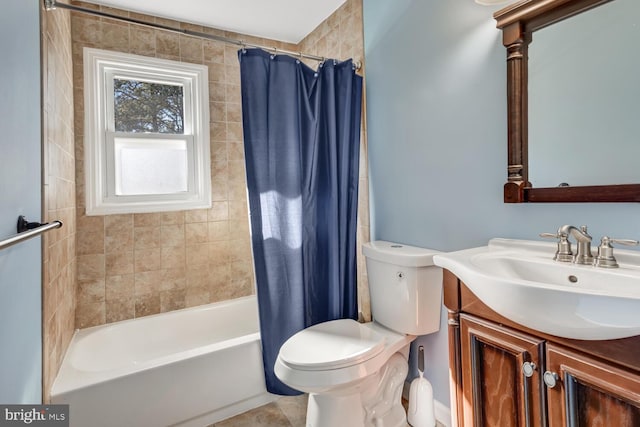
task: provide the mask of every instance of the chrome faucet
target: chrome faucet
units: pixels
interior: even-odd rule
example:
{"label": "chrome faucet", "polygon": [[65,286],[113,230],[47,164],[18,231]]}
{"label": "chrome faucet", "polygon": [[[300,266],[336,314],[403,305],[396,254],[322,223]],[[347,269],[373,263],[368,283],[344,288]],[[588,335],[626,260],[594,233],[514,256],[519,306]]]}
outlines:
{"label": "chrome faucet", "polygon": [[[571,225],[564,225],[558,229],[557,233],[544,233],[540,234],[541,237],[550,238],[559,238],[558,249],[553,260],[564,262],[573,262],[577,264],[592,264],[594,258],[591,252],[591,244],[592,238],[587,232],[587,226],[576,227]],[[571,247],[571,244],[568,238],[570,236],[575,237],[577,244],[577,252],[574,257]]]}
{"label": "chrome faucet", "polygon": [[563,225],[558,231],[558,233],[565,233],[575,238],[577,243],[577,252],[573,260],[574,263],[579,264],[592,264],[594,258],[591,252],[591,245],[592,237],[587,232],[587,226],[583,224],[579,229],[571,225]]}

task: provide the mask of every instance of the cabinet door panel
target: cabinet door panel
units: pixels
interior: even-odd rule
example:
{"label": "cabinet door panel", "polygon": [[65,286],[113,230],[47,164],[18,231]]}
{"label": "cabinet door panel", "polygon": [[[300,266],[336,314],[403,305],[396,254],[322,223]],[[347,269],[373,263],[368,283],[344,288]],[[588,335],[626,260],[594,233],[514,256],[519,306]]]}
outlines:
{"label": "cabinet door panel", "polygon": [[537,369],[533,369],[531,377],[525,377],[522,370],[523,364],[527,362],[537,367],[541,366],[542,340],[466,315],[460,315],[462,376],[464,399],[463,418],[465,427],[537,427],[545,425],[543,402],[540,393],[540,375]]}
{"label": "cabinet door panel", "polygon": [[566,426],[571,427],[640,427],[640,376],[635,373],[606,364],[597,360],[553,344],[547,344],[547,369],[551,372],[557,374],[559,379],[555,387],[547,389],[550,427]]}

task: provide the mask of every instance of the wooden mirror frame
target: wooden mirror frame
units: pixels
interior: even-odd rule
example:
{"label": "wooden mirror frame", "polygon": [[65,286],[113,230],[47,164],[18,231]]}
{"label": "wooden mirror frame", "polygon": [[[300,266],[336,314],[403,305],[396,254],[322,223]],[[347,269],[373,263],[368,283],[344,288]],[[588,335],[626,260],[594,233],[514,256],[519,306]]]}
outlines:
{"label": "wooden mirror frame", "polygon": [[508,157],[507,180],[504,186],[504,203],[549,202],[640,202],[640,184],[578,186],[543,188],[533,188],[528,179],[528,47],[532,39],[533,32],[562,20],[606,3],[613,0],[523,0],[497,11],[494,15],[499,29],[503,31],[503,44],[507,50],[507,95],[508,117]]}

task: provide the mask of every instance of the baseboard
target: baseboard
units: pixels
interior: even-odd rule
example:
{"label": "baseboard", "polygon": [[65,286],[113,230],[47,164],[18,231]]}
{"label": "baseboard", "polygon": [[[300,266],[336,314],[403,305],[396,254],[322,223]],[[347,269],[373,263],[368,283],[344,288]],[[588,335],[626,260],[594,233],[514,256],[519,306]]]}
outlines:
{"label": "baseboard", "polygon": [[[446,427],[451,427],[451,413],[450,408],[438,400],[434,400],[434,409],[436,420],[441,424]],[[404,399],[409,400],[409,395],[410,387],[411,383],[409,381],[405,381],[402,394]]]}

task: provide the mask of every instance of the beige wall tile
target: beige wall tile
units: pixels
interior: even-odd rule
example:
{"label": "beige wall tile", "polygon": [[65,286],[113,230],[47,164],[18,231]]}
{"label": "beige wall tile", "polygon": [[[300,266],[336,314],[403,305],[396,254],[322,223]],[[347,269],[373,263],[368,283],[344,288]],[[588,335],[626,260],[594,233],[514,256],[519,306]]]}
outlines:
{"label": "beige wall tile", "polygon": [[104,239],[104,253],[125,252],[130,252],[134,250],[134,229],[132,228],[130,229],[118,230],[110,232]]}
{"label": "beige wall tile", "polygon": [[103,43],[101,47],[109,50],[113,50],[123,52],[129,52],[129,35],[128,26],[121,23],[115,23],[114,21],[108,22],[106,21],[102,23],[102,39]]}
{"label": "beige wall tile", "polygon": [[131,296],[129,297],[115,297],[111,299],[107,299],[105,305],[105,322],[110,323],[130,319],[135,317],[135,299]]}
{"label": "beige wall tile", "polygon": [[[208,242],[208,227],[206,222],[201,222],[197,223],[192,223],[186,224],[185,228],[186,238],[186,244],[190,245]],[[206,210],[205,212],[205,219],[206,217]]]}
{"label": "beige wall tile", "polygon": [[76,314],[75,323],[78,328],[85,328],[106,323],[105,309],[106,309],[104,302],[95,302],[91,303],[79,304],[76,309]]}
{"label": "beige wall tile", "polygon": [[248,203],[246,199],[244,200],[233,200],[229,201],[229,219],[236,220],[240,220],[240,219],[244,220],[248,222]]}
{"label": "beige wall tile", "polygon": [[208,209],[198,209],[196,210],[185,211],[185,223],[189,224],[190,223],[197,223],[206,222],[208,217]]}
{"label": "beige wall tile", "polygon": [[102,279],[105,275],[105,255],[97,254],[93,255],[84,255],[78,256],[78,279],[81,280]]}
{"label": "beige wall tile", "polygon": [[174,268],[164,268],[160,273],[160,289],[163,291],[170,291],[174,290],[185,289],[187,285],[187,281],[185,264],[183,262],[180,267]]}
{"label": "beige wall tile", "polygon": [[135,316],[140,317],[159,313],[161,312],[160,297],[160,293],[156,293],[152,294],[147,294],[136,296],[135,305]]}
{"label": "beige wall tile", "polygon": [[133,214],[123,214],[121,215],[109,215],[105,216],[105,235],[110,235],[117,232],[131,229],[133,226]]}
{"label": "beige wall tile", "polygon": [[221,202],[229,200],[229,182],[225,179],[211,179],[211,197],[214,202]]}
{"label": "beige wall tile", "polygon": [[161,215],[161,221],[162,225],[180,225],[185,223],[185,213],[182,211],[177,211],[175,212],[163,212]]}
{"label": "beige wall tile", "polygon": [[205,63],[224,63],[224,44],[221,42],[210,40],[205,40],[203,44],[203,58]]}
{"label": "beige wall tile", "polygon": [[134,227],[143,227],[160,226],[162,219],[162,213],[143,213],[141,214],[134,214]]}
{"label": "beige wall tile", "polygon": [[[243,140],[243,130],[241,122],[227,122],[227,140],[231,142],[241,143]],[[239,158],[242,159],[244,158],[242,156],[238,156],[237,151],[233,153],[236,154],[232,160],[235,160]],[[231,157],[231,152],[230,155]]]}
{"label": "beige wall tile", "polygon": [[160,264],[163,269],[184,269],[186,262],[186,251],[185,246],[172,246],[161,248],[161,259]]}
{"label": "beige wall tile", "polygon": [[139,55],[148,55],[151,53],[155,53],[156,47],[156,40],[154,30],[140,26],[131,26],[130,30],[130,37],[129,44],[130,52]]}
{"label": "beige wall tile", "polygon": [[101,279],[78,280],[78,292],[77,296],[79,304],[94,303],[100,303],[104,302],[105,298],[105,280],[101,278]]}
{"label": "beige wall tile", "polygon": [[202,244],[188,245],[186,247],[186,264],[188,268],[190,268],[199,265],[207,265],[209,261],[209,254],[208,249],[209,247],[207,243]]}
{"label": "beige wall tile", "polygon": [[209,285],[209,266],[206,264],[196,264],[198,265],[193,265],[187,268],[187,279],[186,286],[187,288],[206,287]]}
{"label": "beige wall tile", "polygon": [[202,39],[188,36],[182,36],[182,34],[179,38],[180,56],[181,60],[187,62],[199,64],[202,64],[204,56],[203,53],[203,43]]}
{"label": "beige wall tile", "polygon": [[225,201],[213,201],[211,209],[208,210],[207,217],[207,221],[218,221],[227,220],[229,216],[229,202]]}
{"label": "beige wall tile", "polygon": [[156,271],[137,272],[134,276],[134,293],[136,297],[153,294],[157,294],[161,289],[163,273],[161,270],[154,270]]}
{"label": "beige wall tile", "polygon": [[136,250],[160,247],[162,239],[161,238],[161,226],[155,227],[134,227],[134,249]]}
{"label": "beige wall tile", "polygon": [[[221,82],[216,82],[210,79],[209,80],[209,89],[210,101],[215,102],[226,102],[226,89],[225,85]],[[211,65],[208,65],[209,69],[209,77],[211,74]]]}
{"label": "beige wall tile", "polygon": [[182,309],[186,307],[186,289],[174,289],[176,290],[162,291],[160,294],[160,308],[161,312],[166,312],[174,310]]}
{"label": "beige wall tile", "polygon": [[206,287],[198,287],[194,288],[187,288],[185,291],[185,307],[192,307],[204,304],[211,302],[211,297],[209,289]]}
{"label": "beige wall tile", "polygon": [[229,221],[214,221],[208,223],[208,239],[210,242],[221,241],[229,240]]}
{"label": "beige wall tile", "polygon": [[124,275],[106,276],[105,293],[105,298],[108,300],[122,299],[131,298],[134,294],[134,274],[126,274]]}
{"label": "beige wall tile", "polygon": [[155,30],[155,41],[156,51],[158,55],[167,55],[175,57],[179,57],[180,51],[180,46],[179,37],[177,34],[171,33],[165,31]]}
{"label": "beige wall tile", "polygon": [[224,64],[214,63],[207,64],[208,68],[208,75],[210,83],[225,83],[225,68]]}
{"label": "beige wall tile", "polygon": [[78,255],[103,254],[105,250],[104,230],[100,230],[98,231],[85,231],[78,234],[77,239],[77,251]]}
{"label": "beige wall tile", "polygon": [[210,137],[211,141],[217,141],[226,142],[227,137],[226,136],[226,122],[212,122],[210,125]]}
{"label": "beige wall tile", "polygon": [[108,276],[118,275],[129,274],[134,272],[134,259],[133,252],[117,252],[113,253],[105,254],[105,274]]}
{"label": "beige wall tile", "polygon": [[246,238],[250,233],[250,228],[249,223],[247,218],[239,220],[233,220],[229,221],[229,239],[233,240],[242,239]]}
{"label": "beige wall tile", "polygon": [[134,271],[136,272],[153,271],[161,269],[161,248],[153,248],[151,249],[138,250],[134,252]]}
{"label": "beige wall tile", "polygon": [[179,225],[165,225],[161,226],[160,233],[160,242],[162,247],[168,247],[185,246],[185,226],[181,224]]}

